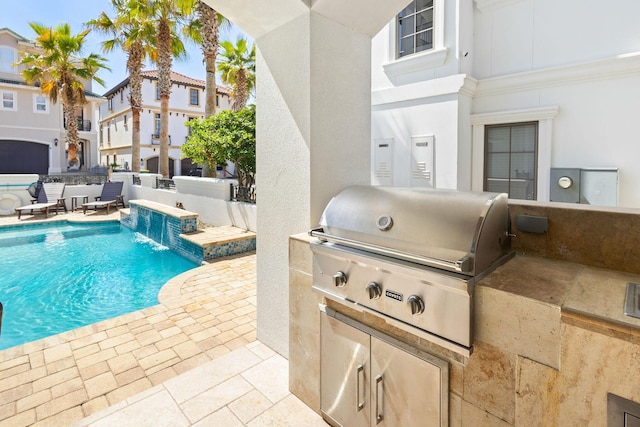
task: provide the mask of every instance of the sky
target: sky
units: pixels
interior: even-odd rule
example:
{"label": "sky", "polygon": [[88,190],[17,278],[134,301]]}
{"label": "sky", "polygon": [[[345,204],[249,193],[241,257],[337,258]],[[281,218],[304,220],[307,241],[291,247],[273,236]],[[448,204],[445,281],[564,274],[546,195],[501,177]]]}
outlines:
{"label": "sky", "polygon": [[[28,22],[35,22],[48,26],[53,26],[66,22],[70,25],[72,33],[77,34],[85,29],[83,24],[87,21],[98,17],[103,10],[112,16],[113,12],[110,0],[0,0],[0,28],[7,28],[28,39],[35,39],[35,34]],[[101,43],[105,36],[92,31],[87,37],[83,53],[84,56],[94,52],[107,58],[110,70],[101,70],[98,75],[105,82],[105,87],[101,87],[98,83],[93,82],[93,92],[103,94],[126,78],[126,57],[122,52],[118,51],[106,54],[102,50]],[[192,43],[187,43],[188,56],[186,60],[174,61],[173,70],[193,78],[205,80],[205,72],[200,47]],[[221,29],[220,39],[235,41],[238,36],[247,37],[238,27],[234,26],[228,29]],[[155,65],[147,64],[145,69],[156,69]]]}

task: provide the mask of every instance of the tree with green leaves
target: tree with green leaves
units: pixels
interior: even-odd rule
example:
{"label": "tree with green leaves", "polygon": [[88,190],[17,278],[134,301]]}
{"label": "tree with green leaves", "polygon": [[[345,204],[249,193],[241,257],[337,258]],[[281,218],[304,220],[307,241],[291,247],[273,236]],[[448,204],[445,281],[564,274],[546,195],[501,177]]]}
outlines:
{"label": "tree with green leaves", "polygon": [[84,31],[78,34],[72,34],[70,27],[66,22],[52,28],[33,22],[29,24],[37,35],[35,43],[40,53],[24,53],[19,62],[27,67],[21,73],[29,84],[38,83],[41,91],[45,95],[54,103],[61,102],[67,128],[68,160],[69,166],[78,165],[77,150],[79,141],[78,130],[78,124],[75,114],[76,108],[84,105],[86,101],[84,81],[95,81],[100,84],[104,85],[102,80],[97,76],[97,72],[102,69],[107,69],[105,58],[94,53],[81,57],[85,39],[90,30]]}
{"label": "tree with green leaves", "polygon": [[154,43],[155,27],[150,15],[151,11],[145,1],[135,0],[111,0],[115,15],[111,18],[106,12],[102,12],[98,18],[87,22],[86,26],[113,37],[103,42],[103,48],[105,52],[110,52],[115,49],[119,49],[126,53],[127,57],[126,65],[129,77],[129,102],[132,112],[132,169],[135,173],[140,171],[140,116],[142,109],[142,69],[147,55]]}
{"label": "tree with green leaves", "polygon": [[256,164],[255,108],[253,105],[236,111],[230,110],[223,110],[216,115],[205,119],[194,119],[187,124],[191,127],[191,134],[181,149],[184,156],[189,157],[201,164],[225,164],[228,160],[234,162],[240,186],[247,188],[255,184]]}
{"label": "tree with green leaves", "polygon": [[196,0],[139,0],[147,2],[155,22],[156,38],[155,49],[152,54],[152,58],[158,66],[158,84],[161,108],[160,117],[160,139],[159,162],[159,173],[164,177],[169,178],[169,159],[168,155],[169,139],[168,133],[169,115],[169,103],[172,83],[171,78],[171,69],[174,58],[184,57],[186,52],[182,38],[189,25],[194,8]]}
{"label": "tree with green leaves", "polygon": [[232,109],[237,111],[246,106],[249,97],[255,85],[255,43],[249,49],[247,39],[239,37],[234,45],[231,41],[223,41],[220,45],[223,50],[220,54],[221,58],[218,64],[218,69],[221,73],[222,81],[226,84],[231,87],[231,95],[233,102]]}

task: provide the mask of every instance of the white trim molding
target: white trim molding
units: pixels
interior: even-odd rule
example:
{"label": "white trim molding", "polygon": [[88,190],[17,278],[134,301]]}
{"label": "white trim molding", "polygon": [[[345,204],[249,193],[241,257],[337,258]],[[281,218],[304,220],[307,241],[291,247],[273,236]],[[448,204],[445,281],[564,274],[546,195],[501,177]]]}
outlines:
{"label": "white trim molding", "polygon": [[551,165],[551,152],[553,136],[553,122],[559,110],[558,105],[538,108],[484,113],[471,115],[472,133],[472,191],[483,191],[484,183],[484,165],[485,125],[503,124],[533,121],[538,121],[537,183],[537,201],[549,201],[549,172]]}
{"label": "white trim molding", "polygon": [[632,75],[640,74],[640,51],[604,59],[565,66],[549,68],[484,79],[479,79],[476,97],[518,92],[529,90],[565,85],[597,80],[605,80]]}
{"label": "white trim molding", "polygon": [[383,68],[388,77],[393,78],[413,72],[422,71],[431,68],[443,65],[446,61],[448,54],[448,48],[444,47],[443,48],[430,50],[419,54],[410,55],[383,65]]}
{"label": "white trim molding", "polygon": [[389,104],[431,98],[439,96],[455,94],[463,94],[469,96],[473,96],[477,84],[476,80],[464,74],[458,74],[432,80],[423,81],[416,83],[373,91],[371,100],[373,108]]}

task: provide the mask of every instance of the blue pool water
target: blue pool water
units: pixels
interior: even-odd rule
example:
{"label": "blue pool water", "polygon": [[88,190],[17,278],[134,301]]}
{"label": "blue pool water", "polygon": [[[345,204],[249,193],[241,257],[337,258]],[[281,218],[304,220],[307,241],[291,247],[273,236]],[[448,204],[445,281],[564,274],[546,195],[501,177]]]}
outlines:
{"label": "blue pool water", "polygon": [[0,301],[4,307],[0,337],[0,349],[8,348],[157,304],[158,291],[169,279],[198,265],[117,223],[88,224],[74,225],[62,223],[5,228],[0,229]]}

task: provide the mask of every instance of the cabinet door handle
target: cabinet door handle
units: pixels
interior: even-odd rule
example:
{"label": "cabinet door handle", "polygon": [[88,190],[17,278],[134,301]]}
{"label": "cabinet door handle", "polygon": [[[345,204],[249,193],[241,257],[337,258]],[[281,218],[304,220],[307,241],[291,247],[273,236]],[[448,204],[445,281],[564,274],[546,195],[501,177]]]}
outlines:
{"label": "cabinet door handle", "polygon": [[[384,406],[380,404],[380,398],[384,396],[383,375],[378,375],[375,380],[376,382],[375,410],[376,418],[376,424],[378,424],[384,419],[384,415],[381,409]],[[382,393],[380,393],[380,386],[383,387]]]}
{"label": "cabinet door handle", "polygon": [[361,383],[360,379],[361,375],[364,375],[364,367],[363,365],[359,365],[357,366],[356,375],[356,394],[357,412],[358,412],[364,408],[364,400],[361,400],[360,392],[361,390]]}

